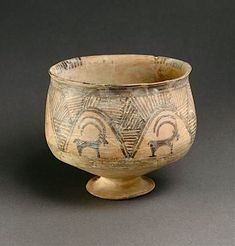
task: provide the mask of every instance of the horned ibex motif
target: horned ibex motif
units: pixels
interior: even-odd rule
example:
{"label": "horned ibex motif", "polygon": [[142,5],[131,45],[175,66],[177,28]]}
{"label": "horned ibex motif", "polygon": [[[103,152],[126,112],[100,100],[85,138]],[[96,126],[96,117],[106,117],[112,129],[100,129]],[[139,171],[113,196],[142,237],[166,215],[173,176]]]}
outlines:
{"label": "horned ibex motif", "polygon": [[[98,135],[96,139],[92,141],[82,140],[78,138],[77,138],[73,141],[76,145],[78,152],[79,155],[81,156],[84,148],[88,148],[88,147],[96,150],[96,154],[97,158],[100,158],[100,153],[99,149],[101,144],[108,144],[108,142],[106,139],[106,131],[104,123],[99,119],[95,117],[85,117],[81,120],[80,125],[80,131],[81,135],[83,134],[84,130],[88,125],[92,125],[97,128],[98,132],[99,131]],[[87,119],[89,120],[87,123],[83,124],[84,120],[85,120]]]}
{"label": "horned ibex motif", "polygon": [[173,151],[173,141],[174,139],[178,140],[179,138],[178,130],[177,127],[177,123],[175,117],[171,115],[162,115],[164,116],[160,116],[156,121],[153,128],[153,132],[156,133],[156,137],[158,137],[159,136],[160,128],[164,125],[168,124],[172,126],[173,128],[172,135],[168,138],[160,140],[153,140],[149,141],[148,145],[150,146],[151,152],[151,157],[155,157],[156,155],[156,153],[159,147],[163,146],[167,146],[170,148],[171,152],[172,155]]}

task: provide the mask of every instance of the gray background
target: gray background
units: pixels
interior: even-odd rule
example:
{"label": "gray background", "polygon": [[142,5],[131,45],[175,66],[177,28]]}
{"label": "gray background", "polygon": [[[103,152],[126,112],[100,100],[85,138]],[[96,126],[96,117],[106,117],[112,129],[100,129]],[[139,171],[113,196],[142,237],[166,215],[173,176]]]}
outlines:
{"label": "gray background", "polygon": [[[235,245],[234,226],[234,150],[235,142],[234,77],[231,72],[234,67],[234,10],[233,1],[186,1],[113,1],[11,1],[1,2],[0,13],[0,89],[1,93],[0,100],[0,149],[0,245],[38,246],[113,245],[179,246],[190,245],[220,245],[225,246]],[[157,189],[148,195],[135,199],[124,201],[108,201],[93,197],[85,191],[85,185],[90,175],[63,163],[55,159],[50,152],[44,139],[44,107],[49,80],[47,73],[49,66],[61,60],[79,55],[104,54],[109,53],[139,53],[169,56],[185,60],[192,64],[191,83],[196,105],[198,118],[198,129],[196,141],[188,155],[176,164],[148,175],[157,181]]]}

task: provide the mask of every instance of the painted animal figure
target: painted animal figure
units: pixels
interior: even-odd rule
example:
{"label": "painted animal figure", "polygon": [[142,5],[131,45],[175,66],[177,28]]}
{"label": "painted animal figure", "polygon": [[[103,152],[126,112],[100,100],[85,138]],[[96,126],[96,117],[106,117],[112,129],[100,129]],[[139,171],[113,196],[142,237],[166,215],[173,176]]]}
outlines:
{"label": "painted animal figure", "polygon": [[[148,142],[149,147],[150,145],[151,155],[152,153],[151,157],[156,157],[156,153],[159,148],[163,146],[168,146],[170,149],[172,155],[173,151],[173,142],[176,138],[177,141],[179,138],[179,137],[176,120],[173,116],[169,115],[167,115],[159,118],[156,122],[154,128],[154,132],[156,132],[156,135],[159,136],[159,132],[161,127],[164,125],[168,124],[172,126],[173,128],[172,134],[169,138],[158,140],[152,140]],[[167,118],[169,119],[168,120],[161,122],[163,123],[158,124],[159,122],[162,118]],[[169,120],[170,117],[171,120]]]}
{"label": "painted animal figure", "polygon": [[88,148],[88,147],[96,150],[96,154],[97,158],[100,158],[100,149],[99,149],[101,144],[108,144],[108,142],[106,139],[106,131],[104,123],[98,118],[93,116],[84,116],[80,121],[80,127],[81,135],[82,135],[86,127],[91,126],[95,127],[99,133],[96,139],[92,141],[84,140],[82,140],[78,138],[74,140],[74,142],[76,145],[78,152],[79,155],[81,156],[84,148]]}
{"label": "painted animal figure", "polygon": [[108,144],[108,142],[103,134],[100,133],[97,138],[96,140],[92,141],[88,141],[82,140],[78,138],[73,141],[75,144],[76,142],[77,149],[80,157],[82,154],[83,149],[88,147],[96,150],[96,154],[97,158],[100,158],[100,153],[99,148],[101,144]]}

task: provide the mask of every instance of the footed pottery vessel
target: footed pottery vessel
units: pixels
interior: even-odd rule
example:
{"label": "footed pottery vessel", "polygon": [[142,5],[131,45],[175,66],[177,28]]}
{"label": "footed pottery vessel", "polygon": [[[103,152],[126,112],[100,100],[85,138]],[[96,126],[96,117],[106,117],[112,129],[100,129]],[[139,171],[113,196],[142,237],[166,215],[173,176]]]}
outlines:
{"label": "footed pottery vessel", "polygon": [[86,186],[88,192],[98,197],[109,199],[126,199],[149,193],[155,186],[154,181],[142,175],[160,168],[183,157],[189,150],[194,140],[196,129],[196,117],[193,99],[189,82],[189,75],[192,67],[186,62],[170,58],[145,55],[102,55],[100,56],[90,56],[70,59],[59,63],[51,67],[49,71],[51,79],[47,98],[45,128],[47,142],[54,156],[66,163],[96,175],[94,178],[90,179]]}

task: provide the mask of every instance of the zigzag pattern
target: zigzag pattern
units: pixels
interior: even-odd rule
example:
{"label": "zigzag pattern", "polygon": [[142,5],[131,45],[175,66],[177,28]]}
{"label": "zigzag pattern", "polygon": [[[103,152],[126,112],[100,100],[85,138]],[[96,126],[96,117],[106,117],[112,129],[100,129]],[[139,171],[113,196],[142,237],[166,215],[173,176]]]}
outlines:
{"label": "zigzag pattern", "polygon": [[157,109],[161,108],[172,111],[177,110],[182,118],[191,130],[194,133],[196,128],[195,118],[189,118],[188,102],[188,98],[185,99],[185,91],[179,91],[174,95],[174,99],[171,98],[171,93],[168,91],[158,91],[139,96],[134,95],[123,98],[110,93],[107,90],[104,95],[101,95],[99,91],[93,91],[89,94],[84,92],[79,88],[69,93],[60,88],[58,88],[51,86],[49,90],[49,99],[51,118],[59,149],[65,151],[68,138],[72,134],[73,126],[75,125],[79,115],[86,110],[95,109],[105,113],[109,117],[114,128],[123,139],[122,145],[125,147],[126,155],[130,157],[133,157],[139,139],[146,124],[146,123]]}

